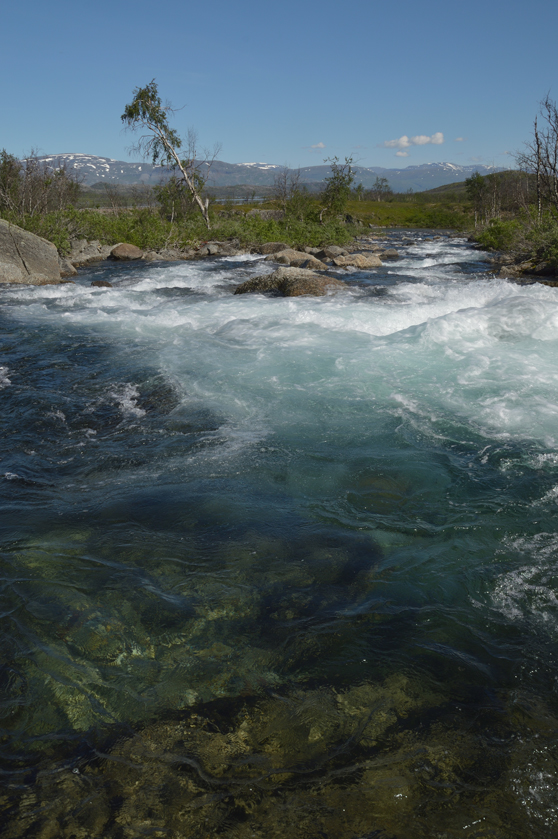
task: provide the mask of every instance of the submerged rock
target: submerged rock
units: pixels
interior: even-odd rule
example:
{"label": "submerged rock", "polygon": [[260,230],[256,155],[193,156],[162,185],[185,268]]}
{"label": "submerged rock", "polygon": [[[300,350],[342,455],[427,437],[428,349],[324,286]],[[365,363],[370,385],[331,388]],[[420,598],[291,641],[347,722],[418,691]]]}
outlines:
{"label": "submerged rock", "polygon": [[339,290],[346,287],[345,283],[335,278],[319,275],[310,270],[302,268],[287,267],[278,269],[271,274],[255,277],[239,285],[235,290],[235,294],[254,293],[277,292],[286,297],[294,297],[307,295],[322,296],[330,291]]}
{"label": "submerged rock", "polygon": [[457,714],[448,696],[403,672],[341,688],[325,685],[265,695],[248,695],[235,702],[203,704],[174,718],[157,720],[87,756],[46,764],[29,786],[16,785],[4,822],[6,838],[71,836],[95,839],[125,839],[147,834],[172,838],[221,836],[225,839],[264,839],[286,837],[353,839],[357,837],[486,837],[505,839],[555,835],[545,827],[545,817],[553,809],[552,755],[544,755],[545,737],[534,741],[532,727],[524,721],[514,727],[517,736],[511,737],[509,714],[501,721],[502,735],[510,737],[510,755],[504,762],[498,755],[500,744],[483,737],[482,727],[464,713]]}

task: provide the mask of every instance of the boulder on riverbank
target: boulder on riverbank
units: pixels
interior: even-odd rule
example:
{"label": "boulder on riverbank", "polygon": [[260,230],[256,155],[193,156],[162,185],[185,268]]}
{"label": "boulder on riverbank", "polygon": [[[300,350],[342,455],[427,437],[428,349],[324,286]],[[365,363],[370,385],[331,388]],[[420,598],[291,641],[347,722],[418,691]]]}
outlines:
{"label": "boulder on riverbank", "polygon": [[71,249],[67,259],[76,268],[108,259],[109,256],[114,246],[108,245],[102,245],[100,241],[96,240],[90,242],[85,239],[75,239],[71,241]]}
{"label": "boulder on riverbank", "polygon": [[77,270],[69,260],[64,257],[59,256],[59,262],[60,272],[61,278],[68,278],[72,277],[77,276],[78,272]]}
{"label": "boulder on riverbank", "polygon": [[111,259],[119,261],[125,261],[138,260],[143,258],[143,251],[138,247],[132,244],[126,243],[120,243],[113,247],[110,252],[109,257]]}
{"label": "boulder on riverbank", "polygon": [[196,254],[197,257],[220,256],[233,256],[238,253],[240,244],[238,238],[225,241],[218,241],[216,240],[208,241],[200,247]]}
{"label": "boulder on riverbank", "polygon": [[544,282],[546,279],[546,285],[554,284],[558,277],[558,269],[554,266],[547,262],[539,262],[532,260],[526,260],[520,256],[508,254],[501,254],[492,259],[494,273],[497,277],[505,279],[519,279],[523,277]]}
{"label": "boulder on riverbank", "polygon": [[195,250],[191,248],[186,249],[168,248],[164,248],[159,251],[151,250],[144,252],[143,261],[150,262],[163,261],[163,262],[191,260],[196,258],[197,254]]}
{"label": "boulder on riverbank", "polygon": [[254,251],[263,255],[268,255],[280,252],[281,251],[289,249],[289,245],[285,243],[281,242],[266,242],[254,249]]}
{"label": "boulder on riverbank", "polygon": [[281,267],[272,273],[262,276],[254,277],[238,286],[235,290],[234,294],[274,292],[286,297],[295,297],[308,295],[315,296],[322,296],[331,291],[338,290],[346,287],[345,283],[335,278],[318,274],[311,270],[293,267]]}
{"label": "boulder on riverbank", "polygon": [[48,241],[4,220],[0,219],[0,283],[8,283],[40,285],[61,283],[61,274],[58,253],[56,247]]}

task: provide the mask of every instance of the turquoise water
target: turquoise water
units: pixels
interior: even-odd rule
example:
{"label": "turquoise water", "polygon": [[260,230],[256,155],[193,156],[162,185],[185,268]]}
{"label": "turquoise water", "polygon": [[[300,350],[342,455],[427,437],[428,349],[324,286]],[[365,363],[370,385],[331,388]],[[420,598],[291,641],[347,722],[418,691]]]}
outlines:
{"label": "turquoise water", "polygon": [[[273,267],[254,256],[184,263],[94,267],[73,285],[1,290],[1,625],[3,654],[0,752],[5,794],[0,803],[10,836],[285,836],[365,837],[557,835],[556,760],[558,596],[558,297],[555,289],[538,284],[523,286],[487,275],[483,255],[459,239],[407,233],[390,236],[403,258],[372,272],[341,272],[347,290],[319,299],[232,295],[236,283]],[[113,289],[90,288],[97,278],[110,278]]]}

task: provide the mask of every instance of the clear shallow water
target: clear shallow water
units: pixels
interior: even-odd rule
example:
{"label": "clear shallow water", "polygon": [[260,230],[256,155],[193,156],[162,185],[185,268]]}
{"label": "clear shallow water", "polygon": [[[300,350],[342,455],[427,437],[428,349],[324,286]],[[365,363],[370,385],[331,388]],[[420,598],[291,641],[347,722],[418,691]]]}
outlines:
{"label": "clear shallow water", "polygon": [[[348,290],[325,298],[286,299],[232,294],[236,283],[273,267],[253,257],[189,263],[95,268],[72,285],[0,290],[2,435],[1,494],[2,767],[5,795],[0,802],[11,836],[282,836],[296,828],[303,836],[556,836],[556,716],[558,432],[558,295],[543,285],[521,286],[483,274],[487,264],[464,241],[394,233],[402,258],[377,271],[344,273]],[[113,289],[90,288],[97,278],[110,278]]]}

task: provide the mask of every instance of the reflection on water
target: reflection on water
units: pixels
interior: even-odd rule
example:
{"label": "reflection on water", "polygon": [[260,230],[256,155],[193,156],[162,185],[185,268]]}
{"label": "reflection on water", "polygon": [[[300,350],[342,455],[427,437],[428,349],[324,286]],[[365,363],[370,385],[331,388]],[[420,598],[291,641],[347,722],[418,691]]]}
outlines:
{"label": "reflection on water", "polygon": [[344,273],[348,290],[328,298],[290,300],[232,295],[236,283],[271,266],[249,259],[118,268],[113,289],[91,289],[87,273],[73,286],[2,290],[1,540],[0,811],[6,837],[304,837],[351,839],[425,837],[553,837],[557,822],[556,642],[558,623],[556,528],[558,377],[555,372],[558,308],[554,288],[517,286],[481,275],[481,255],[460,240],[394,234],[402,259],[370,273]]}

